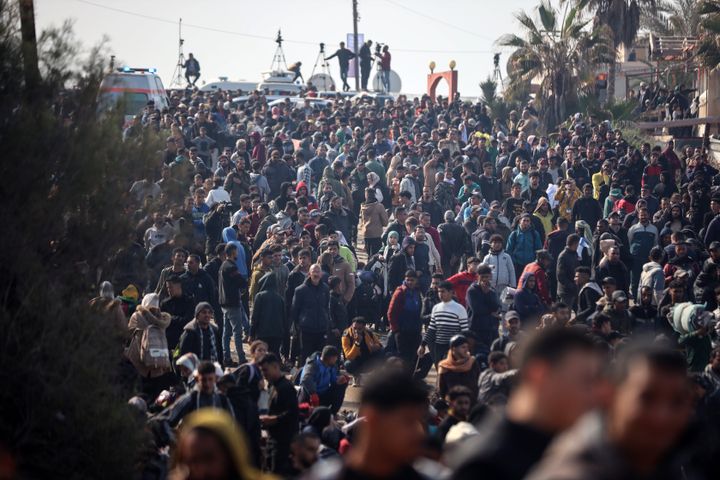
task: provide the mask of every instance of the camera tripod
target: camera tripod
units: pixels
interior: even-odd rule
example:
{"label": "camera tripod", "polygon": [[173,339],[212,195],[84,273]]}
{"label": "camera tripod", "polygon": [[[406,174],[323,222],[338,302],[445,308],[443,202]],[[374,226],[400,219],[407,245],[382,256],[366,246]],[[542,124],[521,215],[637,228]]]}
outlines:
{"label": "camera tripod", "polygon": [[322,82],[324,85],[314,85],[321,90],[329,90],[328,86],[333,86],[334,82],[332,81],[328,62],[325,59],[325,44],[320,42],[319,47],[320,49],[317,56],[309,78],[312,79],[315,77],[315,72],[320,64],[320,71],[317,79],[318,83]]}
{"label": "camera tripod", "polygon": [[288,69],[284,53],[282,46],[283,39],[281,35],[281,31],[279,29],[275,41],[277,45],[273,58],[273,61],[270,68],[271,72],[280,71],[287,71]]}

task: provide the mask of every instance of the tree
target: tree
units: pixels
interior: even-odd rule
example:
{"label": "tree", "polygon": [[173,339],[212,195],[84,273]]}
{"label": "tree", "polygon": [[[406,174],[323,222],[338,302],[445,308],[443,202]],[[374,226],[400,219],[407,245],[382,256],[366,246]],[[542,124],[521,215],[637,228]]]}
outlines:
{"label": "tree", "polygon": [[510,108],[509,104],[501,97],[497,95],[497,82],[490,77],[487,77],[484,81],[479,84],[482,94],[481,100],[486,104],[492,113],[494,118],[497,118],[504,122],[507,118]]}
{"label": "tree", "polygon": [[640,25],[642,29],[652,32],[653,34],[665,36],[698,36],[700,29],[700,19],[699,6],[701,2],[697,0],[658,0],[654,6],[646,4],[641,5]]}
{"label": "tree", "polygon": [[699,6],[699,12],[701,19],[701,25],[702,29],[696,53],[697,57],[702,65],[710,69],[713,69],[720,65],[720,1],[716,0],[703,0]]}
{"label": "tree", "polygon": [[160,162],[152,133],[142,142],[123,142],[117,117],[98,119],[95,100],[104,67],[99,50],[93,49],[87,59],[79,58],[72,46],[77,44],[69,28],[62,27],[41,34],[37,49],[40,77],[37,85],[27,85],[23,75],[23,49],[17,5],[0,0],[0,129],[4,157],[0,167],[3,207],[0,212],[3,231],[0,252],[0,363],[3,367],[3,386],[0,390],[0,455],[9,454],[16,465],[18,478],[132,479],[142,430],[125,403],[129,393],[118,382],[121,347],[109,326],[91,313],[86,304],[110,255],[125,242],[132,232],[131,220],[122,209],[128,189],[139,172]]}
{"label": "tree", "polygon": [[607,26],[612,42],[613,54],[609,59],[608,86],[608,99],[614,99],[615,91],[615,81],[617,66],[617,50],[621,45],[631,49],[640,27],[640,18],[642,6],[655,7],[657,0],[577,0],[577,8],[594,12],[596,26]]}
{"label": "tree", "polygon": [[590,21],[582,18],[581,11],[577,6],[567,7],[562,14],[551,5],[549,1],[543,1],[537,8],[537,21],[524,12],[516,13],[516,18],[520,25],[524,35],[506,34],[498,40],[499,45],[517,48],[510,57],[508,72],[510,82],[509,89],[521,90],[533,80],[540,81],[539,93],[536,98],[541,116],[540,121],[545,130],[551,130],[565,119],[569,107],[576,102],[578,89],[596,63],[606,61],[609,53],[608,43],[599,29],[591,28]]}

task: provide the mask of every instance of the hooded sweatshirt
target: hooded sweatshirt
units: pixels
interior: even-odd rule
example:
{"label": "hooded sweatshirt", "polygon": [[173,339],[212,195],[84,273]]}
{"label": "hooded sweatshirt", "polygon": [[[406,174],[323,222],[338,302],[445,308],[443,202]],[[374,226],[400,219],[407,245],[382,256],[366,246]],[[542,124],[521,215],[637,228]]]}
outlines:
{"label": "hooded sweatshirt", "polygon": [[554,217],[551,207],[544,216],[540,211],[541,206],[547,203],[549,207],[549,202],[547,198],[541,197],[538,201],[538,203],[533,215],[535,217],[539,219],[543,226],[544,232],[546,236],[552,232],[554,227],[553,222],[553,217]]}
{"label": "hooded sweatshirt", "polygon": [[534,276],[534,274],[525,272],[521,277],[519,284],[519,288],[514,297],[513,310],[517,311],[523,322],[534,317],[541,315],[545,310],[545,306],[536,292],[537,286],[532,291],[526,286],[529,278]]}
{"label": "hooded sweatshirt", "polygon": [[248,276],[248,271],[246,253],[245,249],[241,242],[237,240],[237,231],[232,227],[225,227],[222,232],[222,238],[225,243],[236,245],[238,249],[238,255],[236,262],[240,274],[247,280]]}
{"label": "hooded sweatshirt", "polygon": [[665,280],[663,268],[659,263],[651,261],[643,265],[637,291],[636,298],[640,298],[640,291],[642,287],[648,286],[654,291],[654,304],[659,305],[665,286]]}
{"label": "hooded sweatshirt", "polygon": [[253,304],[253,308],[250,319],[250,336],[254,338],[281,338],[285,336],[286,320],[286,313],[284,297],[277,293],[277,283],[276,276],[272,273],[267,273],[259,280],[259,290],[255,297]]}

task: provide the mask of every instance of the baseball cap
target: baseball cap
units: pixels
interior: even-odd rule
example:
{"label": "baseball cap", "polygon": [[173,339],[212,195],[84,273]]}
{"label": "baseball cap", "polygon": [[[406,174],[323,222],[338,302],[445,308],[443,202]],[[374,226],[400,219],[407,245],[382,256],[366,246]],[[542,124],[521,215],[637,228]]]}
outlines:
{"label": "baseball cap", "polygon": [[602,279],[602,284],[605,285],[605,284],[612,285],[617,285],[615,278],[611,277],[606,277]]}
{"label": "baseball cap", "polygon": [[508,320],[515,319],[520,320],[520,316],[519,313],[513,310],[508,310],[510,311],[506,312],[504,317],[505,321],[510,321]]}
{"label": "baseball cap", "polygon": [[711,250],[716,250],[720,249],[720,241],[714,241],[712,242],[711,242],[708,248],[708,250],[713,251]]}

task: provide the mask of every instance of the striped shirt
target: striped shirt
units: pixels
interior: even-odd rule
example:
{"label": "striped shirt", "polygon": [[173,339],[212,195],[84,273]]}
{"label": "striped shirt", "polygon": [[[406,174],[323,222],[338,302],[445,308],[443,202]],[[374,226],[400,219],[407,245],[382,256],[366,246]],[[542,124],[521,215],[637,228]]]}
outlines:
{"label": "striped shirt", "polygon": [[425,335],[424,342],[427,344],[449,344],[452,337],[462,332],[466,332],[469,328],[467,311],[464,307],[452,299],[450,302],[440,302],[433,307],[431,314],[430,322]]}

